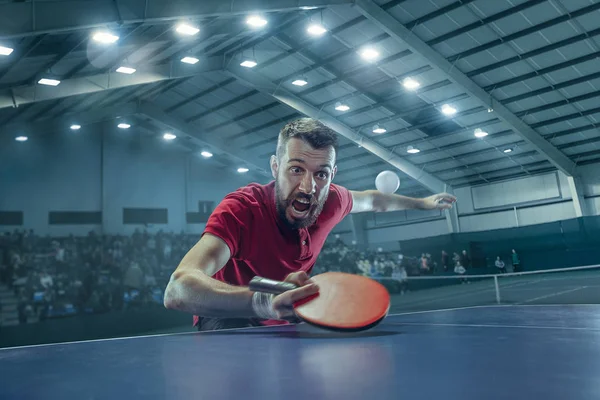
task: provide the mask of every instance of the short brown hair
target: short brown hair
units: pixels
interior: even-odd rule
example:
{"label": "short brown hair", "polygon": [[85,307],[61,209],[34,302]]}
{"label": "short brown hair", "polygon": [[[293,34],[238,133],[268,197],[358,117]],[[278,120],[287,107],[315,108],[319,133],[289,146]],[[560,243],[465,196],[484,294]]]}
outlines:
{"label": "short brown hair", "polygon": [[338,146],[338,138],[336,132],[319,121],[311,118],[300,118],[285,125],[281,130],[279,134],[276,152],[277,160],[285,153],[287,142],[292,138],[297,138],[303,140],[315,149],[323,149],[332,146],[337,158]]}

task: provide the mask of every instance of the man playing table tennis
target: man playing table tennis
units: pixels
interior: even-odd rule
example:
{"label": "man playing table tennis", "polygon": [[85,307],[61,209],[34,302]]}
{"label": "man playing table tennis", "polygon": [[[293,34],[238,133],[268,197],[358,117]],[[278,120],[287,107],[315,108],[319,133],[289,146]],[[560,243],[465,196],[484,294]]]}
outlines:
{"label": "man playing table tennis", "polygon": [[[279,134],[276,154],[271,157],[270,164],[274,181],[264,185],[252,183],[227,195],[214,210],[198,243],[186,254],[173,274],[165,291],[164,304],[166,308],[180,310],[194,315],[194,324],[201,330],[208,330],[288,323],[294,317],[292,306],[294,302],[317,293],[319,288],[308,278],[329,233],[347,214],[372,211],[379,212],[413,209],[425,210],[450,208],[457,198],[444,192],[425,198],[412,198],[394,194],[385,194],[375,190],[353,191],[332,183],[337,171],[336,160],[338,148],[337,134],[318,120],[303,118],[287,124]],[[276,295],[249,291],[248,283],[255,276],[294,283],[298,288]]]}

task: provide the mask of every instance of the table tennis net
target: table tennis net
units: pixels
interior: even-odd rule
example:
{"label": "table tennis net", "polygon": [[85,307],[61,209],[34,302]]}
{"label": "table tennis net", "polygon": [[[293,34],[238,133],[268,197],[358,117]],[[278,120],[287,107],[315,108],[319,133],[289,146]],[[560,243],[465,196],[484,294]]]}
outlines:
{"label": "table tennis net", "polygon": [[392,293],[402,295],[393,305],[396,311],[411,311],[497,304],[600,304],[600,265],[578,267],[535,271],[478,275],[453,275],[408,277],[402,280],[395,277],[379,279]]}

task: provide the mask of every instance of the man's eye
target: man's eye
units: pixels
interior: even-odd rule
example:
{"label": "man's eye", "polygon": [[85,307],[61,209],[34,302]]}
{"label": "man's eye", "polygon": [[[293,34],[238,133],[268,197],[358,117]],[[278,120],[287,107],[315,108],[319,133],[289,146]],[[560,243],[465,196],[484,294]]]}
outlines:
{"label": "man's eye", "polygon": [[324,172],[320,172],[319,174],[318,172],[318,176],[320,179],[324,179],[324,180],[328,178],[328,173]]}

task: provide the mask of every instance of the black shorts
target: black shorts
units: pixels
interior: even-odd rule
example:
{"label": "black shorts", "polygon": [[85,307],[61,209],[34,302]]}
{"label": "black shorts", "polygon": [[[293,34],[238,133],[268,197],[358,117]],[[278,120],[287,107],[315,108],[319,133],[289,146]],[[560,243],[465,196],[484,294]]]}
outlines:
{"label": "black shorts", "polygon": [[250,327],[261,326],[260,319],[229,318],[216,318],[200,317],[197,325],[198,331],[207,331],[227,329],[245,328]]}

